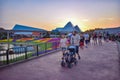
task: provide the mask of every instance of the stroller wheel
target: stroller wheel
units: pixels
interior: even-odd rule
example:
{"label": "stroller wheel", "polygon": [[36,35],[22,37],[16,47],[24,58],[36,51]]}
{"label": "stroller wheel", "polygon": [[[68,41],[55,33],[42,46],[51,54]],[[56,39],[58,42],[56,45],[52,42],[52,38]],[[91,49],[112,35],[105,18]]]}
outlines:
{"label": "stroller wheel", "polygon": [[74,58],[74,64],[77,65],[77,60],[78,59]]}
{"label": "stroller wheel", "polygon": [[70,63],[68,63],[68,68],[72,68],[72,64]]}
{"label": "stroller wheel", "polygon": [[65,62],[63,60],[61,63],[62,68],[63,67],[65,67]]}

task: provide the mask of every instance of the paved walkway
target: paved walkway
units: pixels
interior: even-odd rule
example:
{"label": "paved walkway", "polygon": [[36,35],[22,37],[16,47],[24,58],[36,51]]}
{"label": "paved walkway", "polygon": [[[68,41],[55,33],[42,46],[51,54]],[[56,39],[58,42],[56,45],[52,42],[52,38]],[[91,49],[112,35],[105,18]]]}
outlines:
{"label": "paved walkway", "polygon": [[112,42],[107,42],[109,43],[104,43],[103,46],[97,46],[99,45],[93,46],[90,45],[88,48],[83,49],[85,50],[80,50],[81,58],[81,60],[79,61],[77,66],[73,66],[71,69],[67,68],[63,68],[60,66],[61,56],[61,52],[55,53],[41,57],[37,59],[31,60],[30,61],[18,64],[0,70],[0,80],[120,80],[120,69],[118,56],[117,47],[116,43]]}

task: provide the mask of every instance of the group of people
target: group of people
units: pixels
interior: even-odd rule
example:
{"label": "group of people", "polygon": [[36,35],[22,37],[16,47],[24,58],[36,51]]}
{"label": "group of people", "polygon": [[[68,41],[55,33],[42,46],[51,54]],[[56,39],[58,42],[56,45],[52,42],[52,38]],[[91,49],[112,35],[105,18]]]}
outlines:
{"label": "group of people", "polygon": [[111,32],[111,34],[108,32],[93,32],[91,35],[92,41],[93,39],[93,44],[95,45],[99,44],[97,45],[102,45],[103,40],[105,42],[113,41],[120,40],[120,33],[115,33],[117,34],[113,33],[113,35]]}
{"label": "group of people", "polygon": [[[61,35],[60,46],[62,48],[63,54],[64,54],[68,46],[73,45],[76,47],[76,52],[78,56],[78,59],[80,59],[79,51],[79,47],[82,49],[84,49],[85,46],[87,49],[91,42],[92,43],[94,44],[92,45],[102,45],[102,43],[103,41],[108,42],[109,40],[113,40],[116,39],[114,36],[116,35],[110,35],[108,32],[104,33],[106,32],[101,33],[103,32],[94,32],[91,34],[86,33],[82,34],[84,33],[78,34],[77,31],[73,31],[73,32],[67,35],[63,34]],[[120,39],[120,33],[117,37],[118,40],[118,36]]]}
{"label": "group of people", "polygon": [[64,55],[66,50],[68,46],[72,45],[76,47],[76,51],[75,49],[77,56],[78,54],[78,59],[80,59],[79,48],[79,46],[82,50],[83,49],[84,43],[85,42],[86,49],[88,45],[90,40],[88,39],[90,39],[89,34],[83,34],[85,35],[81,34],[79,35],[75,30],[72,34],[67,36],[64,34],[61,35],[60,46],[62,48],[63,54]]}
{"label": "group of people", "polygon": [[[102,39],[103,37],[102,33],[98,32],[100,33],[94,33],[91,35],[93,42],[94,46],[95,45],[97,44],[102,45]],[[107,39],[107,38],[106,37],[106,39]]]}

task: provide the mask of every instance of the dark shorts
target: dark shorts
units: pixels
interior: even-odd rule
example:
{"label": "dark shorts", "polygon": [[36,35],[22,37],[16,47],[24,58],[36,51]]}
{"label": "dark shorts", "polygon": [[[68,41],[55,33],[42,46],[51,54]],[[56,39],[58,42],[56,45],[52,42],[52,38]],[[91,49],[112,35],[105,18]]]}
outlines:
{"label": "dark shorts", "polygon": [[88,44],[89,42],[89,40],[85,40],[85,43]]}
{"label": "dark shorts", "polygon": [[76,46],[76,52],[78,55],[79,51],[79,46]]}

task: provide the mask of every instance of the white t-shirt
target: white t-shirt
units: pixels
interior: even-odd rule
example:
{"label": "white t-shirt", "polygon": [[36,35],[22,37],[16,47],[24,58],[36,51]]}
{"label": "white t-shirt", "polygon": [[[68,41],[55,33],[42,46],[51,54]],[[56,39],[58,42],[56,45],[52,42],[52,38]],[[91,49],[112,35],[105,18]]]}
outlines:
{"label": "white t-shirt", "polygon": [[80,39],[80,35],[76,34],[75,36],[73,35],[72,34],[71,40],[70,40],[72,45],[79,46]]}
{"label": "white t-shirt", "polygon": [[60,47],[64,47],[67,48],[67,38],[62,38],[60,41]]}
{"label": "white t-shirt", "polygon": [[84,34],[84,36],[85,40],[89,40],[89,34]]}

